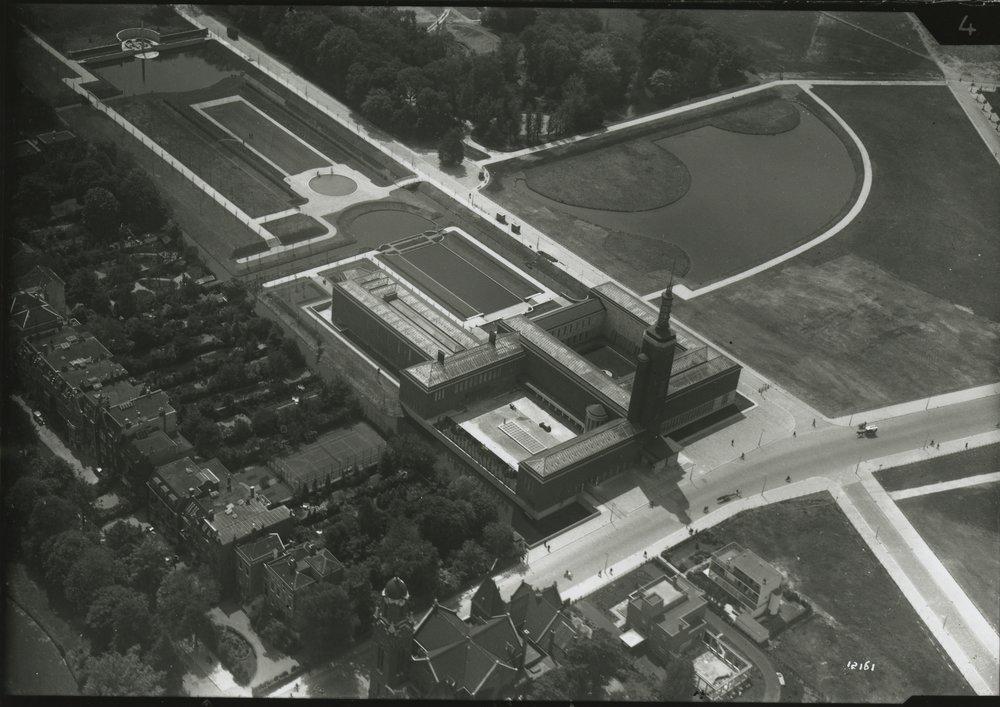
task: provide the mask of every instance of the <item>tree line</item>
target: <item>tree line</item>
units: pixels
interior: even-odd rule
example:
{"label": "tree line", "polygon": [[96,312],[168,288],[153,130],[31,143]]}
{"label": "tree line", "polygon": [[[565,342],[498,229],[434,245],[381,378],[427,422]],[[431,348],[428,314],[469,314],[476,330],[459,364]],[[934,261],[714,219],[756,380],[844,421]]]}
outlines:
{"label": "tree line", "polygon": [[[420,141],[437,140],[471,122],[473,137],[488,146],[503,149],[599,128],[607,117],[659,108],[743,82],[747,58],[702,24],[677,12],[638,11],[643,24],[639,35],[609,29],[596,11],[489,7],[483,14],[482,25],[500,34],[500,46],[489,54],[470,55],[448,32],[429,32],[416,24],[414,12],[395,8],[300,8],[229,5],[224,10],[229,21],[293,62],[297,69],[378,126],[402,138]],[[542,133],[543,114],[549,116],[547,134]]]}

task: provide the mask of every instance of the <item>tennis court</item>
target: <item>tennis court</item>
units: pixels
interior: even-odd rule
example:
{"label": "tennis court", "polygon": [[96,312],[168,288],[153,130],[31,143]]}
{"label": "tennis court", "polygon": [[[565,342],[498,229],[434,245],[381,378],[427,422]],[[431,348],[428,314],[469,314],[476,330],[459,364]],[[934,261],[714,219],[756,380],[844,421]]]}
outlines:
{"label": "tennis court", "polygon": [[329,166],[331,162],[299,138],[288,131],[242,98],[201,107],[201,111],[227,131],[256,151],[278,169],[288,175],[297,174],[312,169]]}
{"label": "tennis court", "polygon": [[404,278],[435,298],[460,318],[467,318],[480,314],[490,314],[522,302],[526,296],[536,293],[538,289],[484,252],[477,255],[475,263],[469,253],[463,253],[456,236],[454,240],[442,239],[397,252],[385,253],[377,256]]}
{"label": "tennis court", "polygon": [[293,489],[315,482],[322,483],[329,477],[331,481],[339,477],[350,467],[364,469],[378,463],[387,443],[371,426],[363,422],[347,428],[341,428],[323,434],[313,442],[302,446],[297,452],[272,462],[272,469]]}

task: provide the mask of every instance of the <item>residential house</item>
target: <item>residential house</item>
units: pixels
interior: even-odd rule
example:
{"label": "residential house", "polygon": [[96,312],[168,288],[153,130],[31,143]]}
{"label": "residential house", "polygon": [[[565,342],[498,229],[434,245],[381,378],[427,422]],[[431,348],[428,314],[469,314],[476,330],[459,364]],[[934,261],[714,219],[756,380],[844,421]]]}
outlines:
{"label": "residential house", "polygon": [[711,554],[708,577],[732,598],[738,611],[748,613],[755,618],[766,613],[775,613],[779,608],[781,591],[784,581],[782,574],[771,565],[760,558],[757,554],[733,542]]}
{"label": "residential house", "polygon": [[706,625],[705,620],[706,602],[703,592],[682,576],[672,578],[662,577],[652,580],[629,595],[626,613],[626,630],[620,638],[630,648],[643,644],[654,655],[665,662],[680,655],[701,639]]}
{"label": "residential house", "polygon": [[344,575],[344,566],[324,547],[318,547],[310,542],[287,550],[284,554],[265,563],[264,568],[264,590],[269,606],[289,619],[295,616],[298,599],[303,591],[319,582],[341,582]]}

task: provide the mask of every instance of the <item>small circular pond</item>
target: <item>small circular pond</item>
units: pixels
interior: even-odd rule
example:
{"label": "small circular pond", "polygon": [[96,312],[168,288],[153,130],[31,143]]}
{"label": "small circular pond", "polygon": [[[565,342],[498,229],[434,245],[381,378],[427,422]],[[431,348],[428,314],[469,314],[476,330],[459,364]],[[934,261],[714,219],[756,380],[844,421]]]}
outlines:
{"label": "small circular pond", "polygon": [[436,228],[434,222],[417,214],[407,211],[392,209],[381,209],[363,213],[351,221],[349,227],[356,237],[375,237],[383,241],[391,241],[404,237],[413,235]]}
{"label": "small circular pond", "polygon": [[310,189],[317,193],[329,196],[345,196],[354,193],[358,187],[357,183],[352,179],[343,175],[331,174],[324,174],[315,177],[310,180],[309,185]]}

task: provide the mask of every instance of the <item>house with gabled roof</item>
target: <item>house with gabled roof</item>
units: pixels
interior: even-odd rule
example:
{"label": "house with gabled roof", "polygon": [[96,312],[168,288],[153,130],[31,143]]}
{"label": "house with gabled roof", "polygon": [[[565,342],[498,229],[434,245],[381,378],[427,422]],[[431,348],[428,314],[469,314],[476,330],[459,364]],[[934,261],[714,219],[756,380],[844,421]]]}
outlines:
{"label": "house with gabled roof", "polygon": [[539,591],[524,582],[508,602],[504,602],[494,581],[487,578],[474,593],[470,618],[462,620],[456,611],[435,602],[415,623],[409,612],[409,596],[401,579],[392,578],[377,603],[375,629],[375,660],[371,674],[369,697],[401,697],[443,699],[516,699],[524,694],[529,682],[556,666],[563,651],[578,636],[555,585]]}

